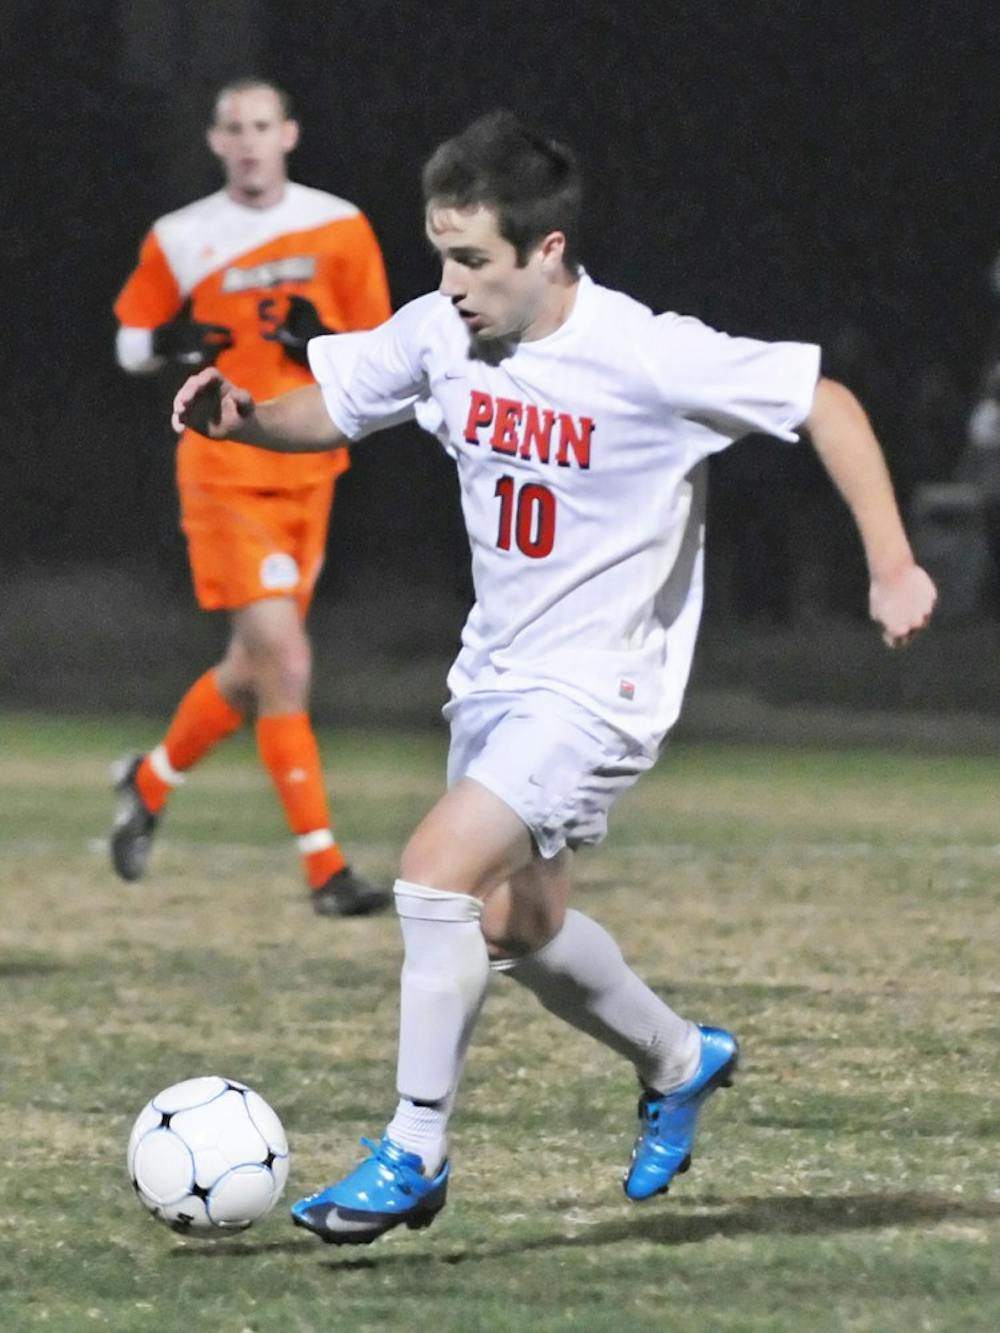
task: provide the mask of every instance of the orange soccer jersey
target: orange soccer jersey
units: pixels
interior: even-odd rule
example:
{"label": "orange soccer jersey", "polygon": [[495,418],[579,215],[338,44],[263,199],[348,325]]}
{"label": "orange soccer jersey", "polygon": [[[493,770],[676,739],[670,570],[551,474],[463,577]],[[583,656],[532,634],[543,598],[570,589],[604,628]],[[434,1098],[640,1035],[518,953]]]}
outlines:
{"label": "orange soccer jersey", "polygon": [[[193,320],[229,326],[234,342],[216,361],[222,373],[264,399],[313,381],[308,370],[291,360],[273,334],[285,317],[289,295],[301,295],[313,303],[324,325],[339,332],[368,329],[382,323],[391,313],[381,249],[366,218],[347,200],[290,182],[280,203],[264,210],[240,205],[222,190],[158,220],[144,241],[138,264],[115,303],[115,315],[123,326],[152,329],[174,317],[189,299]],[[182,489],[193,486],[292,489],[328,479],[347,468],[347,453],[287,455],[214,441],[189,430],[182,436],[178,453],[178,479]]]}

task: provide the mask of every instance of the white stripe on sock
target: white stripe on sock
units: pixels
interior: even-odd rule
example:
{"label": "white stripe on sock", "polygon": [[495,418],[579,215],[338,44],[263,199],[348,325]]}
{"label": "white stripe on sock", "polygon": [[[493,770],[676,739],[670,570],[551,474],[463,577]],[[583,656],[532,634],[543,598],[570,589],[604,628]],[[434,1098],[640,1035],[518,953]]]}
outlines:
{"label": "white stripe on sock", "polygon": [[155,774],[164,782],[171,786],[183,785],[186,775],[174,769],[170,761],[165,746],[161,743],[155,747],[149,755],[149,762]]}
{"label": "white stripe on sock", "polygon": [[325,850],[335,845],[335,838],[330,828],[322,828],[297,837],[296,842],[299,852],[303,855],[307,855]]}

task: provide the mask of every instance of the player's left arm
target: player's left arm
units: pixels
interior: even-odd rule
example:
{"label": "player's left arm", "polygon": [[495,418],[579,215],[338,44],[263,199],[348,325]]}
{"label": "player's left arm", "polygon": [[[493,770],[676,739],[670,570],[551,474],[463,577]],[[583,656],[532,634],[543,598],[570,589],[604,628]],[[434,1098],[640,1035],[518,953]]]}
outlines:
{"label": "player's left arm", "polygon": [[819,458],[851,510],[864,547],[870,578],[869,610],[872,618],[880,625],[884,641],[891,647],[901,646],[928,624],[938,594],[928,574],[917,564],[907,538],[882,450],[861,404],[847,387],[823,376],[818,382],[812,406],[804,423]]}
{"label": "player's left arm", "polygon": [[361,331],[373,329],[389,318],[392,312],[389,288],[383,255],[374,231],[367,218],[359,213],[351,222],[350,242],[344,249],[337,270],[340,303],[346,320],[344,331]]}
{"label": "player's left arm", "polygon": [[[392,313],[383,257],[373,230],[364,215],[359,214],[348,222],[335,225],[347,231],[347,238],[338,242],[335,264],[328,258],[322,263],[323,281],[314,283],[310,295],[294,294],[289,297],[285,318],[274,334],[290,359],[303,366],[308,366],[307,344],[311,339],[335,333],[370,330],[383,323]],[[341,312],[338,328],[325,323],[315,301],[323,305],[321,288],[325,282],[328,286],[333,305]]]}

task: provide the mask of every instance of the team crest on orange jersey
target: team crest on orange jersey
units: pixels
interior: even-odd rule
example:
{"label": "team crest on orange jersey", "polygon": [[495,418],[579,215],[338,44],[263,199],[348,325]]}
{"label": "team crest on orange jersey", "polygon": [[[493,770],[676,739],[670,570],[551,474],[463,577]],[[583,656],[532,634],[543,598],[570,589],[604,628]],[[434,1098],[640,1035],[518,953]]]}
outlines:
{"label": "team crest on orange jersey", "polygon": [[283,282],[306,282],[312,280],[316,272],[317,260],[315,255],[305,255],[272,260],[247,268],[232,266],[225,270],[222,282],[222,291],[226,293],[239,292],[255,288],[275,286]]}

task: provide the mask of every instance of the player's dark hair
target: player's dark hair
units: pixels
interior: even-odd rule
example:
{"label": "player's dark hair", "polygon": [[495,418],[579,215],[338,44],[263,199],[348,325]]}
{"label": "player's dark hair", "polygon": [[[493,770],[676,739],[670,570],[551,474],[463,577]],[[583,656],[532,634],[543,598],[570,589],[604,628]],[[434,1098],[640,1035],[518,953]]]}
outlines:
{"label": "player's dark hair", "polygon": [[499,110],[478,118],[459,134],[441,144],[425,164],[422,180],[425,204],[464,209],[483,206],[495,211],[500,234],[514,246],[520,266],[548,233],[559,230],[567,237],[563,263],[572,274],[580,271],[576,252],[582,196],[582,178],[574,155],[568,148],[529,129],[511,111]]}
{"label": "player's dark hair", "polygon": [[217,123],[219,106],[224,98],[230,95],[263,88],[272,91],[278,99],[283,118],[286,120],[294,118],[294,110],[290,96],[285,90],[268,79],[247,75],[228,82],[217,91],[213,104],[213,123]]}

